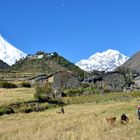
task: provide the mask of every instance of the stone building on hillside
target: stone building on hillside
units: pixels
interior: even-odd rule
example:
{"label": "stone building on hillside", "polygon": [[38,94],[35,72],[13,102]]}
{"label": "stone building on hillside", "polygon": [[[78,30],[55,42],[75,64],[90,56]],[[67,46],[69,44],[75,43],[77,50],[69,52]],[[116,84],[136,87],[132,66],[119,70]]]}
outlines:
{"label": "stone building on hillside", "polygon": [[53,89],[56,90],[54,89],[59,90],[57,89],[65,88],[78,87],[80,83],[79,84],[79,80],[77,76],[70,72],[64,71],[58,71],[60,72],[56,72],[47,76],[48,75],[39,75],[35,77],[28,79],[28,80],[32,85],[36,83],[37,82],[41,84],[43,84],[47,82],[51,84]]}
{"label": "stone building on hillside", "polygon": [[124,76],[120,73],[116,71],[112,72],[108,72],[100,75],[95,75],[87,78],[83,81],[85,82],[95,86],[96,85],[97,87],[101,87],[105,90],[112,91],[112,92],[123,91],[123,89],[125,85],[125,80]]}
{"label": "stone building on hillside", "polygon": [[55,88],[56,90],[58,89],[65,88],[78,87],[80,83],[79,84],[79,80],[77,76],[72,73],[65,71],[61,71],[54,73],[48,76],[47,78],[47,82],[51,83],[54,90]]}

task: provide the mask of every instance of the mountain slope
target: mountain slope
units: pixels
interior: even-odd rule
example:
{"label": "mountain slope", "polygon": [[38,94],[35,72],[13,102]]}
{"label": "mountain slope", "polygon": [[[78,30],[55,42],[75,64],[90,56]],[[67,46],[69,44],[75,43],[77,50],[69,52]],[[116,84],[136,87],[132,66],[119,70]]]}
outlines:
{"label": "mountain slope", "polygon": [[21,58],[23,58],[27,55],[26,54],[16,48],[9,43],[0,35],[0,59],[7,63],[8,65],[12,65],[13,64]]}
{"label": "mountain slope", "polygon": [[78,66],[82,69],[86,71],[91,71],[95,70],[102,71],[111,71],[115,69],[116,68],[121,65],[128,60],[128,57],[120,53],[119,51],[110,49],[104,52],[100,53],[99,52],[93,55],[86,60],[82,60],[75,64]]}
{"label": "mountain slope", "polygon": [[37,74],[38,73],[49,74],[62,70],[62,71],[65,70],[71,71],[75,73],[80,76],[82,76],[84,74],[83,69],[82,71],[79,67],[65,59],[64,57],[60,56],[56,53],[43,53],[43,56],[42,54],[36,55],[27,56],[26,58],[22,59],[14,64],[11,68],[12,71],[17,71],[22,72],[33,73]]}
{"label": "mountain slope", "polygon": [[5,69],[9,68],[9,65],[4,62],[1,60],[0,61],[0,69]]}
{"label": "mountain slope", "polygon": [[125,62],[122,66],[128,68],[132,71],[140,73],[140,51],[136,53],[132,56],[132,57]]}

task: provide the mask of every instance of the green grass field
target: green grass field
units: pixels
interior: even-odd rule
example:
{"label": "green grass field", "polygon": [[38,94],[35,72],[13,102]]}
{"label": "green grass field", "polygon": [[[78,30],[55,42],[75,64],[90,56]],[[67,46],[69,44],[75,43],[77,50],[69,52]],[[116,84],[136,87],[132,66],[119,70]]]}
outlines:
{"label": "green grass field", "polygon": [[[41,112],[33,112],[28,114],[20,113],[10,115],[6,115],[0,116],[0,140],[140,140],[140,121],[137,120],[136,112],[137,106],[140,102],[140,98],[136,98],[128,101],[109,101],[96,103],[89,102],[91,103],[77,104],[69,105],[64,107],[66,113],[62,114],[55,113],[60,110],[60,108],[56,108],[48,110]],[[124,125],[120,124],[120,115],[123,113],[127,114],[130,120],[128,124]],[[106,122],[106,117],[117,117],[116,125],[112,126]],[[33,89],[26,89],[31,91],[26,99],[28,100],[32,99],[32,95]],[[6,97],[0,94],[4,98],[6,103],[6,98],[7,98],[7,102],[11,101],[10,96]],[[23,97],[21,97],[21,101],[27,93],[23,91]],[[13,93],[15,101],[18,93]],[[4,101],[0,97],[1,102]],[[4,95],[7,96],[8,93]],[[12,94],[11,97],[13,99]]]}

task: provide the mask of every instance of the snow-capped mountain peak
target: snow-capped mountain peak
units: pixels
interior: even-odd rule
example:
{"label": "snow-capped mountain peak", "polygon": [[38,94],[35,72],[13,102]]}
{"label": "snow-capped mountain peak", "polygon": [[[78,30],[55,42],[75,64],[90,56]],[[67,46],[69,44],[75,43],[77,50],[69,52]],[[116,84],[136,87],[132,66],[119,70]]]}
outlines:
{"label": "snow-capped mountain peak", "polygon": [[108,49],[107,51],[103,52],[102,53],[98,52],[95,54],[89,57],[88,59],[82,60],[76,63],[76,65],[80,67],[82,69],[86,71],[91,71],[95,70],[102,71],[111,71],[118,67],[128,60],[130,58],[122,54],[118,51],[116,50]]}
{"label": "snow-capped mountain peak", "polygon": [[2,60],[6,63],[10,65],[12,65],[21,58],[27,57],[26,56],[26,54],[21,51],[20,50],[16,48],[5,40],[0,33],[0,60]]}

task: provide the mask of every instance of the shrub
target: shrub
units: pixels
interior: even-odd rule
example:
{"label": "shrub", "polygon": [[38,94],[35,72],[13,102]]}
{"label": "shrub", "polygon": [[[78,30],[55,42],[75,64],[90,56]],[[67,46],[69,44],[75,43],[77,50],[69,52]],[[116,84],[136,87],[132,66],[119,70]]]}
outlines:
{"label": "shrub", "polygon": [[85,88],[89,87],[89,83],[83,83],[80,85],[84,88]]}
{"label": "shrub", "polygon": [[36,55],[42,55],[46,53],[42,51],[38,51],[37,53],[36,51]]}
{"label": "shrub", "polygon": [[109,93],[112,92],[108,89],[104,89],[103,92],[105,93]]}
{"label": "shrub", "polygon": [[67,95],[65,92],[61,92],[61,96],[64,97],[68,96]]}
{"label": "shrub", "polygon": [[140,92],[138,91],[135,91],[131,92],[132,97],[140,97]]}
{"label": "shrub", "polygon": [[4,81],[3,81],[1,82],[0,83],[0,88],[17,88],[17,85],[16,84]]}
{"label": "shrub", "polygon": [[[87,95],[93,94],[97,94],[99,92],[93,87],[82,88],[84,87],[80,88],[71,88],[64,91],[66,97],[67,96],[72,96],[70,97],[74,96]],[[64,97],[64,96],[63,95],[63,97]]]}
{"label": "shrub", "polygon": [[38,101],[42,102],[47,101],[50,97],[50,95],[53,95],[53,91],[51,85],[48,83],[44,84],[46,85],[41,86],[37,85],[39,86],[36,86],[34,96]]}
{"label": "shrub", "polygon": [[21,87],[30,88],[31,86],[32,85],[28,82],[23,82],[19,85],[21,85]]}
{"label": "shrub", "polygon": [[84,93],[91,94],[96,94],[97,92],[95,88],[93,87],[88,87],[84,89]]}
{"label": "shrub", "polygon": [[69,89],[65,91],[64,91],[67,96],[75,96],[79,95],[83,93],[83,88],[71,88]]}
{"label": "shrub", "polygon": [[40,104],[39,108],[40,106],[40,111],[43,111],[49,108],[49,104],[47,103],[44,103]]}
{"label": "shrub", "polygon": [[35,111],[35,107],[27,106],[29,107],[27,107],[23,110],[25,113],[29,113]]}
{"label": "shrub", "polygon": [[14,111],[11,107],[6,107],[2,106],[4,107],[0,107],[0,115],[6,114],[10,114],[15,112]]}
{"label": "shrub", "polygon": [[62,99],[54,98],[52,98],[48,100],[48,103],[53,104],[60,105],[64,105],[64,101],[63,103]]}

